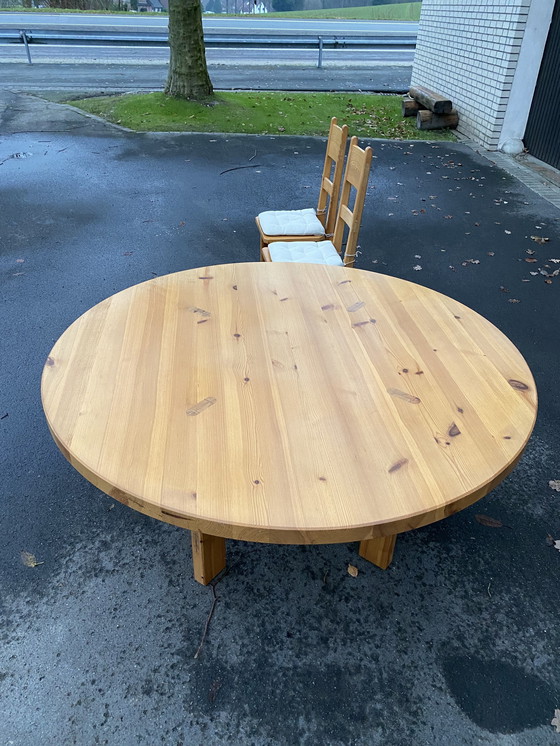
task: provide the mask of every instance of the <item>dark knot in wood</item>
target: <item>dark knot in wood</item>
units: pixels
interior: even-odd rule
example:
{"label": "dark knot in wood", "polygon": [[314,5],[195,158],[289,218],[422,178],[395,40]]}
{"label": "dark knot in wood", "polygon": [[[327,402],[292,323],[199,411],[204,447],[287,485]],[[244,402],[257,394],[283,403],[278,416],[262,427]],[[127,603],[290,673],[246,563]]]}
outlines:
{"label": "dark knot in wood", "polygon": [[393,464],[388,470],[389,473],[393,473],[397,471],[403,467],[404,465],[408,463],[408,459],[404,458],[402,458]]}
{"label": "dark knot in wood", "polygon": [[529,386],[523,382],[515,379],[509,379],[508,382],[514,389],[519,390],[529,390]]}

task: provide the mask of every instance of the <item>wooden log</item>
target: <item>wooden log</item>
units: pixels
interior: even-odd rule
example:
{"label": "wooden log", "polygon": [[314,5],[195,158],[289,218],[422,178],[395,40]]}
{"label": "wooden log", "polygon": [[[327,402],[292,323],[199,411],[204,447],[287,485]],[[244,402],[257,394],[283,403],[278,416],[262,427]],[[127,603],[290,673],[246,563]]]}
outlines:
{"label": "wooden log", "polygon": [[455,129],[458,124],[458,114],[456,110],[453,110],[448,114],[439,115],[427,110],[421,110],[417,112],[416,128],[420,130],[429,130],[445,128]]}
{"label": "wooden log", "polygon": [[450,114],[452,110],[452,102],[435,92],[421,86],[415,86],[410,88],[409,93],[410,97],[414,99],[428,109],[436,114]]}
{"label": "wooden log", "polygon": [[421,109],[425,108],[419,103],[415,100],[408,96],[404,96],[402,102],[402,116],[407,117],[416,116],[417,112]]}

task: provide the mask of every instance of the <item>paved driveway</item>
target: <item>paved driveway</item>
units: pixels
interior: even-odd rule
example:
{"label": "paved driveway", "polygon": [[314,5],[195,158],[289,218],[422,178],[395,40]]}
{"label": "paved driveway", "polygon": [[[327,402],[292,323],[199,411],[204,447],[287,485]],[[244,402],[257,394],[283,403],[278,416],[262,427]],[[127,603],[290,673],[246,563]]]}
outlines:
{"label": "paved driveway", "polygon": [[[368,746],[488,744],[529,746],[559,742],[550,723],[560,703],[558,603],[559,552],[547,544],[547,534],[560,540],[560,494],[547,483],[560,478],[559,319],[560,278],[547,283],[539,268],[559,268],[560,236],[559,210],[463,144],[378,142],[363,224],[358,267],[388,273],[428,285],[475,308],[511,337],[533,369],[540,395],[539,421],[523,460],[513,474],[482,502],[444,521],[400,536],[392,566],[385,573],[357,557],[357,544],[289,548],[229,541],[229,572],[215,587],[219,598],[200,657],[194,659],[212,603],[212,592],[193,581],[188,533],[140,515],[103,495],[68,465],[51,440],[41,410],[39,387],[42,365],[54,341],[79,314],[114,292],[155,276],[197,266],[258,259],[258,239],[252,216],[261,209],[314,204],[324,145],[315,138],[190,135],[129,135],[77,119],[75,131],[0,135],[1,427],[1,560],[0,743],[21,745],[64,744],[212,744]],[[503,522],[505,528],[490,528],[474,520],[480,512]],[[48,129],[38,115],[28,129]],[[356,579],[346,573],[348,562],[360,569]],[[24,551],[43,563],[29,568]]]}

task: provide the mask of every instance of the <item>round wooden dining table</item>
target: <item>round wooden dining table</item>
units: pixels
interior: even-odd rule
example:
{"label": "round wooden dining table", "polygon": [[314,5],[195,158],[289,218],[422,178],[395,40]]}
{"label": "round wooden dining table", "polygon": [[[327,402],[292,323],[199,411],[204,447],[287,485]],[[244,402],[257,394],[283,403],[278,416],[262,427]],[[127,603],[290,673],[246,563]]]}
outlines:
{"label": "round wooden dining table", "polygon": [[83,476],[110,496],[151,517],[192,530],[194,578],[206,585],[226,566],[226,539],[287,544],[319,544],[360,541],[360,555],[384,569],[390,564],[397,534],[444,518],[482,498],[515,467],[531,434],[537,411],[536,387],[527,363],[511,341],[490,322],[463,304],[418,284],[369,271],[312,264],[278,263],[240,263],[199,268],[159,277],[121,291],[87,311],[62,334],[47,359],[42,378],[42,401],[50,431],[61,452]]}

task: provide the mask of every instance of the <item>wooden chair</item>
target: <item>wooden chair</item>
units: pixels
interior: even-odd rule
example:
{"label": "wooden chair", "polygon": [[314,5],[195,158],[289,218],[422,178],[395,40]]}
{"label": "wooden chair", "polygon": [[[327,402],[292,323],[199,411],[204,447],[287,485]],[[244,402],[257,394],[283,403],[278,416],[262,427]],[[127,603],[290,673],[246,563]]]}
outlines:
{"label": "wooden chair", "polygon": [[348,132],[348,125],[338,126],[337,119],[333,117],[330,125],[317,208],[309,208],[301,210],[269,211],[261,213],[255,218],[259,230],[261,253],[263,248],[273,241],[318,241],[333,233],[340,190]]}
{"label": "wooden chair", "polygon": [[340,202],[337,211],[333,239],[315,242],[305,241],[284,241],[272,242],[261,250],[264,261],[302,262],[350,266],[354,265],[358,237],[371,166],[372,154],[372,147],[360,148],[357,137],[352,137],[343,181]]}

